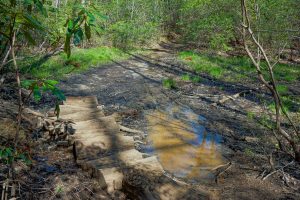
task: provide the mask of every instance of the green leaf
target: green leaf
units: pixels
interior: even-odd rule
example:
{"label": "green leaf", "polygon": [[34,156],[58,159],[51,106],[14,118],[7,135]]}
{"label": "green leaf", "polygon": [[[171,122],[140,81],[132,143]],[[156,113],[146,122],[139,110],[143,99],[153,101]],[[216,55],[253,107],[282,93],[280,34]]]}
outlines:
{"label": "green leaf", "polygon": [[19,154],[18,157],[20,159],[25,160],[26,158],[27,157],[23,154]]}
{"label": "green leaf", "polygon": [[52,89],[52,94],[56,96],[60,101],[62,101],[66,100],[66,98],[62,91],[57,88],[56,87],[53,91]]}
{"label": "green leaf", "polygon": [[79,28],[74,34],[73,42],[75,46],[76,45],[80,44],[80,43],[83,39],[83,32],[81,28]]}
{"label": "green leaf", "polygon": [[43,30],[44,30],[44,28],[40,22],[31,15],[27,13],[26,12],[23,16],[23,17],[30,26],[36,29]]}
{"label": "green leaf", "polygon": [[21,87],[27,89],[29,89],[33,87],[33,86],[36,82],[36,80],[24,80],[22,81],[21,82]]}
{"label": "green leaf", "polygon": [[43,85],[41,89],[44,91],[50,91],[48,90],[52,91],[55,87],[55,86],[45,83],[43,83]]}
{"label": "green leaf", "polygon": [[26,158],[26,159],[22,161],[26,162],[24,163],[28,165],[32,164],[32,161],[30,159]]}
{"label": "green leaf", "polygon": [[102,14],[97,11],[94,13],[99,17],[105,20],[108,20],[110,18],[107,16]]}
{"label": "green leaf", "polygon": [[59,84],[58,83],[58,81],[52,80],[45,80],[43,84],[43,88],[42,86],[43,91],[49,91],[47,90],[52,91],[56,89],[55,85]]}
{"label": "green leaf", "polygon": [[12,149],[10,148],[6,148],[5,151],[7,155],[8,156],[12,156]]}
{"label": "green leaf", "polygon": [[37,44],[36,43],[34,39],[33,39],[31,35],[28,31],[24,31],[23,33],[25,38],[26,38],[27,41],[33,45]]}
{"label": "green leaf", "polygon": [[80,20],[81,18],[81,16],[78,16],[74,21],[74,28]]}
{"label": "green leaf", "polygon": [[71,46],[70,45],[71,35],[67,33],[66,36],[66,38],[64,46],[64,52],[66,53],[68,58],[70,57],[71,53]]}
{"label": "green leaf", "polygon": [[88,18],[88,22],[89,24],[93,24],[94,23],[96,19],[94,15],[92,13],[88,12],[87,14]]}
{"label": "green leaf", "polygon": [[47,12],[43,5],[43,3],[39,0],[34,0],[35,4],[40,12],[46,17],[47,17]]}
{"label": "green leaf", "polygon": [[30,5],[33,3],[33,0],[24,0],[24,5],[27,5],[25,6]]}
{"label": "green leaf", "polygon": [[74,24],[72,20],[70,20],[68,21],[68,25],[67,25],[69,30],[73,30],[74,26]]}
{"label": "green leaf", "polygon": [[91,29],[89,25],[88,26],[86,22],[85,25],[85,34],[87,39],[89,40],[91,37]]}
{"label": "green leaf", "polygon": [[55,109],[54,113],[55,113],[57,118],[59,118],[60,112],[60,108],[58,103],[57,102]]}
{"label": "green leaf", "polygon": [[18,159],[21,159],[24,163],[28,165],[31,164],[31,161],[28,157],[28,156],[23,153],[18,155]]}
{"label": "green leaf", "polygon": [[50,85],[53,85],[54,86],[58,84],[59,82],[55,80],[45,80],[46,83]]}
{"label": "green leaf", "polygon": [[2,159],[6,159],[8,156],[7,151],[6,153],[6,149],[5,148],[2,152],[2,156],[1,157]]}
{"label": "green leaf", "polygon": [[36,84],[33,89],[33,95],[35,100],[38,101],[40,100],[42,96],[41,95],[40,89]]}

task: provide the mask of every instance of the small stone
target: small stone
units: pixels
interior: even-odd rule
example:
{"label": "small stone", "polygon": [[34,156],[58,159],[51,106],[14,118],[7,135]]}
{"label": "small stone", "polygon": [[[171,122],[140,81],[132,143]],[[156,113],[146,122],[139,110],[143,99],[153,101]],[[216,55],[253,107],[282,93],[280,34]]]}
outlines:
{"label": "small stone", "polygon": [[247,142],[258,142],[259,140],[259,138],[246,136],[245,139]]}
{"label": "small stone", "polygon": [[141,141],[143,139],[139,136],[133,136],[133,138],[136,142],[136,140]]}
{"label": "small stone", "polygon": [[62,141],[59,141],[57,142],[57,146],[61,146],[68,147],[70,145],[68,141],[66,140]]}
{"label": "small stone", "polygon": [[51,145],[46,148],[48,149],[46,150],[51,151],[57,148],[57,145],[55,144],[53,145]]}

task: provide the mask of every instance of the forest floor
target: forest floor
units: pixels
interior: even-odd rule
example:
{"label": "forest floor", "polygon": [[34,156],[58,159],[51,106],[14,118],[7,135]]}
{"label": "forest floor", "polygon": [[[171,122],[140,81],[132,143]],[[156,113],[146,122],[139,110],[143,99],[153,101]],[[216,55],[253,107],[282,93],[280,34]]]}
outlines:
{"label": "forest floor", "polygon": [[[201,81],[197,82],[182,80],[182,76],[188,74],[192,76],[200,76],[189,69],[178,59],[177,55],[184,47],[178,44],[168,43],[163,43],[156,49],[152,49],[148,55],[131,55],[132,59],[121,62],[113,61],[113,64],[92,69],[81,74],[73,75],[62,81],[60,86],[67,96],[81,96],[96,95],[107,114],[118,112],[122,115],[122,124],[129,127],[147,132],[147,121],[144,114],[150,110],[160,109],[169,105],[169,103],[187,106],[197,114],[206,117],[205,128],[223,135],[225,150],[223,154],[234,165],[223,174],[218,183],[205,186],[209,191],[213,191],[215,197],[221,199],[299,199],[299,184],[300,174],[299,165],[294,163],[283,168],[284,172],[291,175],[287,183],[282,173],[276,173],[262,181],[262,177],[272,171],[269,162],[271,156],[276,168],[281,168],[291,162],[291,158],[281,153],[275,149],[274,140],[270,132],[258,123],[255,117],[249,117],[250,111],[255,116],[261,116],[264,109],[260,103],[260,97],[264,96],[268,99],[268,94],[262,89],[261,85],[257,80],[246,84],[221,81],[213,78],[204,73],[200,75]],[[172,90],[164,88],[162,82],[167,79],[173,79],[176,83],[176,87]],[[225,98],[242,92],[243,94],[222,103],[219,101]],[[147,135],[142,135],[143,142],[151,146]],[[137,149],[147,152],[147,145],[139,145]]]}
{"label": "forest floor", "polygon": [[[173,43],[161,43],[159,47],[152,49],[145,55],[130,54],[130,59],[123,61],[114,61],[110,64],[88,70],[79,74],[70,75],[61,81],[60,86],[66,96],[97,96],[98,100],[103,107],[106,114],[120,113],[122,125],[142,131],[146,134],[136,136],[140,141],[136,148],[142,152],[149,153],[148,149],[152,144],[147,134],[148,128],[147,113],[158,109],[164,109],[171,104],[190,108],[196,114],[205,118],[204,126],[208,131],[219,133],[222,137],[223,155],[231,164],[230,168],[220,174],[213,183],[191,182],[183,177],[180,181],[199,186],[210,192],[213,199],[300,199],[300,169],[299,164],[293,162],[291,157],[283,153],[276,148],[276,141],[273,137],[271,132],[257,122],[262,122],[266,108],[261,103],[261,98],[270,99],[270,97],[258,81],[250,81],[245,84],[242,80],[235,82],[222,81],[213,77],[206,73],[196,73],[188,68],[178,57],[178,52],[185,50],[182,45]],[[122,198],[117,196],[110,196],[105,192],[97,188],[97,184],[76,167],[72,160],[71,150],[57,149],[44,157],[34,158],[41,168],[35,167],[36,171],[31,177],[37,176],[39,168],[45,173],[39,181],[46,185],[41,184],[42,188],[48,188],[56,182],[56,187],[52,188],[50,193],[47,189],[41,191],[46,198],[61,199],[60,193],[64,193],[66,199],[70,195],[76,199],[83,199],[89,194],[91,199]],[[174,89],[169,89],[163,86],[163,80],[175,80]],[[185,80],[182,77],[187,75],[201,78],[197,81]],[[42,100],[51,106],[51,102],[47,98]],[[43,164],[46,156],[49,161],[47,166]],[[130,199],[130,195],[123,191],[127,195],[126,199]],[[40,108],[40,106],[32,104],[36,108]],[[272,173],[275,166],[276,173]],[[72,182],[72,187],[67,186]],[[299,85],[298,80],[295,87]],[[274,166],[269,164],[274,162]]]}

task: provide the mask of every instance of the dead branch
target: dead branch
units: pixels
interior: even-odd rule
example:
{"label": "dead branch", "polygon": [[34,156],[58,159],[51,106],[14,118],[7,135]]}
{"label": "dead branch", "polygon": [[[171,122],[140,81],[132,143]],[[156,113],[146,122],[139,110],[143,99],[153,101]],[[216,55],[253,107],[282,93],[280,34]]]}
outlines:
{"label": "dead branch", "polygon": [[9,48],[3,60],[2,61],[1,65],[0,66],[0,72],[5,65],[6,65],[6,61],[8,57],[11,52],[11,46],[9,46]]}
{"label": "dead branch", "polygon": [[45,118],[45,114],[44,116],[42,113],[32,110],[28,108],[25,108],[23,112],[29,114],[33,115],[37,117],[40,117]]}
{"label": "dead branch", "polygon": [[[275,64],[271,64],[270,60],[260,42],[255,36],[251,28],[249,16],[246,4],[246,0],[241,0],[241,4],[242,10],[243,21],[242,25],[243,29],[242,34],[244,42],[244,47],[248,55],[255,67],[259,77],[263,84],[268,88],[272,95],[275,103],[276,123],[276,128],[279,133],[287,140],[293,149],[295,155],[295,159],[300,162],[300,145],[298,141],[300,134],[296,126],[289,116],[284,107],[280,96],[277,89],[277,84],[274,76],[273,69],[276,63]],[[267,64],[267,71],[271,79],[270,83],[266,80],[262,72],[261,67],[260,58],[256,62],[255,57],[248,46],[246,39],[246,34],[249,34],[252,41],[258,49],[259,56],[261,53],[263,58]],[[294,130],[288,133],[282,128],[281,123],[281,111]]]}
{"label": "dead branch", "polygon": [[285,168],[290,165],[294,163],[294,161],[291,162],[283,166],[276,170],[274,170],[272,171],[261,179],[264,181],[271,176],[278,172],[282,171],[283,173],[284,168]]}
{"label": "dead branch", "polygon": [[121,131],[122,131],[130,133],[139,134],[143,134],[143,132],[138,130],[133,129],[120,125],[119,126]]}
{"label": "dead branch", "polygon": [[237,99],[235,98],[237,98],[244,94],[249,93],[252,91],[250,90],[246,90],[248,91],[243,91],[230,96],[225,96],[220,100],[216,103],[219,104],[223,104],[227,101],[229,100],[233,100],[233,101]]}
{"label": "dead branch", "polygon": [[232,163],[230,162],[224,165],[219,166],[213,169],[213,170],[218,171],[215,176],[215,182],[218,183],[218,179],[220,176],[221,175],[231,168],[232,167]]}
{"label": "dead branch", "polygon": [[[252,92],[252,90],[247,90],[245,91],[244,91],[237,93],[233,95],[226,95],[221,98],[221,99],[216,102],[212,103],[213,106],[217,106],[217,104],[221,105],[228,101],[228,100],[232,100],[235,101],[236,99],[237,98],[244,94],[247,94]],[[216,95],[202,94],[198,94],[195,93],[191,94],[185,94],[183,95],[189,98],[195,98],[195,99],[199,98],[208,97],[215,98],[220,97],[220,95]]]}

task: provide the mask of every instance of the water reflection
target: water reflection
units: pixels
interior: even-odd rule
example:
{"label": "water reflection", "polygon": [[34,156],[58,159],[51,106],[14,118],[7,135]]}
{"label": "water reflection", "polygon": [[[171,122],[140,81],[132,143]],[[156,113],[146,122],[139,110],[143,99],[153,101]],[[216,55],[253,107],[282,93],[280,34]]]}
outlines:
{"label": "water reflection", "polygon": [[206,129],[201,123],[207,120],[205,118],[194,113],[191,109],[172,105],[167,106],[166,110],[157,110],[146,115],[148,121],[149,131],[149,136],[153,149],[148,148],[148,153],[156,153],[164,169],[175,176],[192,180],[207,179],[213,178],[212,169],[220,165],[224,164],[224,159],[221,154],[221,147],[222,137],[217,134],[209,132]]}

